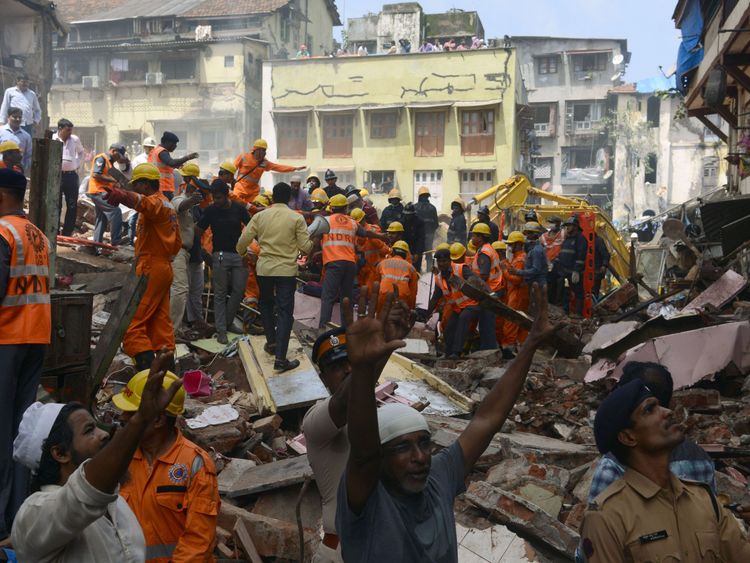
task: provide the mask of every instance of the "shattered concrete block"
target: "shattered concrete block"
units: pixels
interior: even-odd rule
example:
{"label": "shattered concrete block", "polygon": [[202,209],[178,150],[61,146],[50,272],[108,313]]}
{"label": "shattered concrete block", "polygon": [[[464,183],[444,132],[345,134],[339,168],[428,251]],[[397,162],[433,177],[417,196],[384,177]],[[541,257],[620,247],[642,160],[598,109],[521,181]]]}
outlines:
{"label": "shattered concrete block", "polygon": [[225,466],[223,470],[219,473],[217,478],[218,482],[219,493],[224,494],[232,489],[235,482],[246,470],[256,466],[255,462],[250,460],[238,458],[229,458],[230,460]]}
{"label": "shattered concrete block", "polygon": [[594,462],[590,463],[587,471],[580,479],[572,491],[573,496],[580,502],[587,502],[588,498],[599,457]]}
{"label": "shattered concrete block", "polygon": [[583,519],[587,506],[587,502],[579,502],[570,510],[566,516],[564,521],[565,525],[574,530],[579,531],[582,523]]}
{"label": "shattered concrete block", "polygon": [[551,483],[546,483],[538,479],[527,478],[525,483],[519,487],[513,490],[514,493],[539,507],[552,517],[557,518],[562,507],[564,491],[563,491]]}
{"label": "shattered concrete block", "polygon": [[524,457],[515,457],[504,460],[490,469],[487,474],[486,481],[494,485],[507,490],[516,488],[529,477],[550,483],[562,489],[566,487],[570,478],[570,474],[566,469],[556,466],[535,463]]}
{"label": "shattered concrete block", "polygon": [[559,358],[555,358],[552,362],[552,367],[554,371],[554,376],[558,378],[562,378],[580,382],[584,381],[584,377],[591,367],[591,363],[588,356],[584,356],[575,359]]}
{"label": "shattered concrete block", "polygon": [[197,429],[191,429],[185,425],[182,431],[188,439],[194,442],[206,451],[214,450],[224,455],[228,455],[246,436],[246,432],[244,428],[244,424],[237,424],[237,420],[233,422],[214,426],[209,426]]}
{"label": "shattered concrete block", "polygon": [[[259,554],[264,557],[269,557],[299,561],[299,537],[296,523],[291,523],[252,513],[228,503],[222,502],[217,524],[227,530],[233,529],[236,521],[240,519],[244,522]],[[320,541],[316,530],[308,529],[303,529],[306,559],[314,553]]]}
{"label": "shattered concrete block", "polygon": [[730,498],[730,502],[737,502],[743,505],[750,504],[750,490],[739,481],[721,471],[716,471],[715,474],[718,493],[725,495]]}
{"label": "shattered concrete block", "polygon": [[476,506],[489,512],[492,519],[506,526],[513,531],[522,534],[526,534],[560,552],[572,558],[580,538],[579,534],[528,501],[514,494],[497,488],[484,481],[477,481],[470,485],[465,495],[466,499]]}
{"label": "shattered concrete block", "polygon": [[505,373],[507,368],[503,367],[491,367],[484,370],[480,384],[483,387],[490,389],[500,380]]}
{"label": "shattered concrete block", "polygon": [[267,440],[272,437],[280,426],[283,420],[281,416],[277,414],[254,420],[252,426],[253,431],[263,434],[265,440]]}
{"label": "shattered concrete block", "polygon": [[690,411],[701,412],[719,412],[722,410],[721,397],[719,391],[714,389],[693,388],[675,391],[672,398],[672,408],[684,407]]}
{"label": "shattered concrete block", "polygon": [[554,423],[553,428],[558,436],[566,441],[570,439],[574,432],[575,428],[569,425],[561,423]]}

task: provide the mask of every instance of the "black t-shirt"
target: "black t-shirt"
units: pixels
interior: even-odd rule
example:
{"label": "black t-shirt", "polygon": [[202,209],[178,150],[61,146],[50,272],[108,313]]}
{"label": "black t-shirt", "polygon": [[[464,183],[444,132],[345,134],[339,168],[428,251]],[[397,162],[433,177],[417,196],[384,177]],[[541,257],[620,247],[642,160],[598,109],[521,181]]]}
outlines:
{"label": "black t-shirt", "polygon": [[200,229],[205,230],[210,226],[212,230],[213,252],[229,252],[236,253],[236,244],[239,239],[244,225],[248,224],[250,220],[250,215],[245,207],[232,201],[229,208],[220,208],[213,204],[207,207],[197,225]]}

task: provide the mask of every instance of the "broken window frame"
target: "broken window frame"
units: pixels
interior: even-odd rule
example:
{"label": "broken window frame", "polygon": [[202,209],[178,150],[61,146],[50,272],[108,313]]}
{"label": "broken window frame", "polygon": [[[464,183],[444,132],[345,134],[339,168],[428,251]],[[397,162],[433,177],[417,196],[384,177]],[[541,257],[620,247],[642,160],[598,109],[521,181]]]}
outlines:
{"label": "broken window frame", "polygon": [[460,111],[461,127],[461,156],[491,155],[495,153],[495,116],[496,114],[494,109],[472,109]]}

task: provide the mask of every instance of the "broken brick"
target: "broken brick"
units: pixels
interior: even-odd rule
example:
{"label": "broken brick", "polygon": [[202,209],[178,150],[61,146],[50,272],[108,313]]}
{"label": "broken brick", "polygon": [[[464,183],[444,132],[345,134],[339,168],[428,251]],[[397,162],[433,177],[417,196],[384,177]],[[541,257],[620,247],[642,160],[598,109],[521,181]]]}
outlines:
{"label": "broken brick", "polygon": [[252,426],[253,431],[263,434],[265,440],[270,439],[280,427],[282,422],[281,415],[275,414],[270,416],[264,417],[253,421]]}

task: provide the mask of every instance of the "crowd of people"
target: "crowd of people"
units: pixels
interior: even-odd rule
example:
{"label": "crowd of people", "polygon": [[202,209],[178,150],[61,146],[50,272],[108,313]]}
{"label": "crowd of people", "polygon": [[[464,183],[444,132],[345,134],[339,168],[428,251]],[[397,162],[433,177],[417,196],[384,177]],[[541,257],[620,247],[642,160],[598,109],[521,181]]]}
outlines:
{"label": "crowd of people", "polygon": [[[304,179],[296,174],[305,168],[269,162],[266,141],[258,138],[248,152],[222,163],[209,184],[191,154],[173,159],[179,138],[165,131],[158,142],[147,138],[144,153],[131,162],[120,144],[94,157],[86,189],[96,208],[99,240],[109,228],[112,242],[121,239],[120,205],[137,212],[134,242],[137,273],[147,275],[147,288],[121,344],[138,372],[112,400],[121,413],[117,432],[105,433],[83,405],[34,402],[51,329],[48,241],[22,211],[27,180],[12,162],[0,168],[0,348],[3,454],[0,458],[0,537],[9,536],[18,561],[120,562],[212,561],[220,502],[212,457],[182,435],[177,424],[186,400],[171,352],[184,331],[205,324],[203,286],[210,271],[216,339],[225,345],[231,332],[244,332],[238,312],[242,303],[257,312],[276,372],[292,370],[300,363],[287,357],[300,269],[307,271],[320,296],[319,333],[311,354],[330,397],[310,408],[302,422],[310,461],[323,502],[323,536],[313,561],[458,561],[453,505],[473,467],[514,407],[535,353],[561,327],[548,321],[548,303],[560,303],[573,315],[581,313],[587,244],[576,217],[551,217],[545,227],[531,211],[521,229],[503,233],[484,206],[467,227],[464,201],[453,200],[447,241],[437,244],[438,216],[428,188],[420,188],[416,202],[404,202],[398,187],[388,192],[388,204],[379,214],[365,189],[338,186],[335,171]],[[624,366],[625,375],[597,412],[593,430],[601,457],[592,486],[577,557],[580,561],[705,560],[745,561],[750,548],[733,516],[716,499],[713,465],[699,446],[684,439],[684,430],[668,407],[673,385],[670,372],[658,364],[632,363]],[[402,346],[414,323],[419,279],[423,267],[435,280],[422,321],[437,313],[447,359],[458,359],[472,350],[503,349],[503,355],[513,359],[454,444],[434,455],[430,429],[422,414],[402,403],[377,407],[373,389],[392,353]],[[529,332],[497,316],[461,291],[467,283],[536,318]],[[63,171],[77,174],[82,152],[68,120],[60,120],[57,136],[63,144]],[[74,179],[63,174],[60,190],[68,204],[62,232],[70,232]],[[594,249],[594,275],[601,285],[609,260],[606,244]],[[266,193],[260,187],[265,171],[295,174]],[[335,302],[341,307],[340,327],[330,329]],[[750,521],[750,510],[732,505],[738,516]]]}

